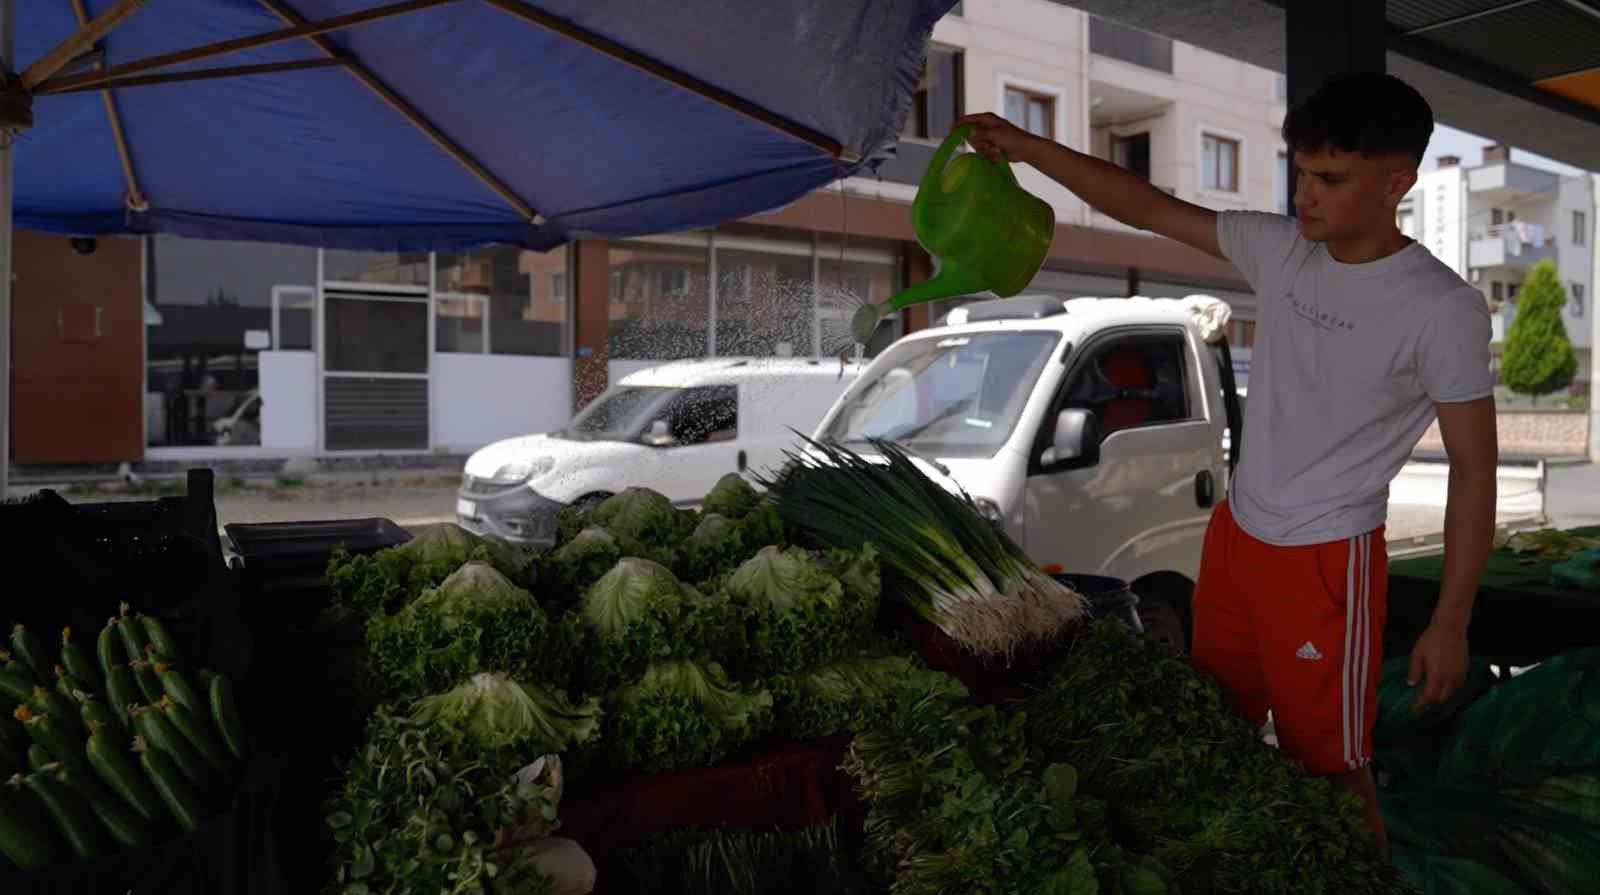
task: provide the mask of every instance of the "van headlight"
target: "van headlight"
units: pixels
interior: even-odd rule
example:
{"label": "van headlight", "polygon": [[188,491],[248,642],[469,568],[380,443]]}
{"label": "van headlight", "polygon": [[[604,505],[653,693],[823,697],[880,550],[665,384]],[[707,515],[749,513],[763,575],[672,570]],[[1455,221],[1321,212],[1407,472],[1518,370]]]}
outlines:
{"label": "van headlight", "polygon": [[980,516],[996,527],[1003,527],[1005,520],[1001,509],[995,501],[987,498],[975,498],[974,505]]}
{"label": "van headlight", "polygon": [[515,461],[500,466],[489,479],[491,483],[499,485],[516,485],[547,473],[553,468],[554,462],[552,458],[545,457],[532,460]]}

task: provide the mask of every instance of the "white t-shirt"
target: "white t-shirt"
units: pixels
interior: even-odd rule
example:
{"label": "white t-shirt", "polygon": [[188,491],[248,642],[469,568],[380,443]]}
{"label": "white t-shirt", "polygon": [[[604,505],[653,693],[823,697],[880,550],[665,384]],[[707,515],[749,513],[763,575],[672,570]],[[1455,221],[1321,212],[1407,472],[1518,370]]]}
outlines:
{"label": "white t-shirt", "polygon": [[1292,217],[1256,212],[1223,212],[1218,215],[1219,246],[1254,289],[1258,310],[1239,466],[1229,488],[1230,507],[1240,527],[1255,538],[1276,545],[1305,545],[1337,541],[1374,530],[1386,520],[1389,485],[1436,416],[1434,403],[1464,402],[1493,395],[1494,379],[1490,367],[1491,320],[1484,296],[1415,242],[1387,258],[1364,264],[1344,264],[1332,258],[1325,245],[1304,240]]}

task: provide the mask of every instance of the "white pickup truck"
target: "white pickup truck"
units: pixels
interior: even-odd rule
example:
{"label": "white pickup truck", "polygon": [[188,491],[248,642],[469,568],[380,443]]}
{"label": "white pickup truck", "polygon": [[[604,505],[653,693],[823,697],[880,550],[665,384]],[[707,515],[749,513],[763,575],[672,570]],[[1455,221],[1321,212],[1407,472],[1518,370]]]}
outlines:
{"label": "white pickup truck", "polygon": [[[1005,528],[1045,570],[1100,575],[1126,580],[1140,599],[1140,616],[1152,635],[1184,648],[1189,636],[1189,601],[1211,508],[1224,495],[1243,419],[1233,360],[1225,340],[1228,306],[1206,295],[1180,299],[1023,297],[967,303],[944,316],[938,326],[903,337],[875,359],[829,409],[813,437],[870,453],[872,438],[898,443],[935,481],[970,494],[981,513]],[[1397,556],[1437,547],[1442,538],[1448,465],[1419,459],[1407,465],[1391,489],[1390,539]],[[1500,474],[1502,523],[1537,525],[1544,515],[1544,467],[1507,464]]]}

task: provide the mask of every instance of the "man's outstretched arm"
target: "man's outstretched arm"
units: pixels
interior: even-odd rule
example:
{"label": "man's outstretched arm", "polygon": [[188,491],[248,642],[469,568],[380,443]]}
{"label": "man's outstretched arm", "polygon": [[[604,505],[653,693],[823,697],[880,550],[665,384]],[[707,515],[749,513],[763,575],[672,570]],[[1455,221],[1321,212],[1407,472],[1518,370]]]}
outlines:
{"label": "man's outstretched arm", "polygon": [[1216,212],[1171,196],[1127,169],[1036,136],[989,112],[963,117],[955,126],[971,125],[967,139],[975,151],[992,160],[1004,155],[1011,161],[1029,164],[1079,197],[1091,207],[1127,225],[1162,235],[1217,257],[1224,257],[1218,244]]}

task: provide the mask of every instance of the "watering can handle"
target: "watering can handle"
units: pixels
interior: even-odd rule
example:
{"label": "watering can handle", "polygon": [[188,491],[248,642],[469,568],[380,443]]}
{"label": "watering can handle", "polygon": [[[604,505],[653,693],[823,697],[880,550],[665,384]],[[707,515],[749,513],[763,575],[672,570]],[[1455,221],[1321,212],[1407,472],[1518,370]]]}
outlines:
{"label": "watering can handle", "polygon": [[970,125],[963,125],[952,130],[938,148],[924,173],[916,196],[912,204],[913,227],[920,240],[927,231],[925,219],[926,210],[925,197],[936,195],[939,189],[939,182],[955,150],[964,140],[970,130]]}

